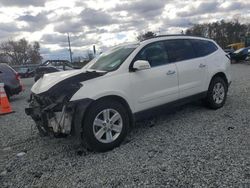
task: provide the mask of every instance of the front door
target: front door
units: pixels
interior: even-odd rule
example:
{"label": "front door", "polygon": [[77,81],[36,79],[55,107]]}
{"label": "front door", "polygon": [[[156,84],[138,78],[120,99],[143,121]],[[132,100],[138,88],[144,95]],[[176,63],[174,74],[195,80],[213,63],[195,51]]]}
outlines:
{"label": "front door", "polygon": [[178,75],[177,70],[175,64],[169,62],[168,56],[165,49],[164,42],[160,41],[148,45],[141,50],[137,55],[134,61],[139,60],[146,60],[150,63],[151,67],[150,69],[143,70],[131,72],[130,77],[131,90],[135,106],[135,112],[138,112],[147,109],[170,102],[178,99]]}

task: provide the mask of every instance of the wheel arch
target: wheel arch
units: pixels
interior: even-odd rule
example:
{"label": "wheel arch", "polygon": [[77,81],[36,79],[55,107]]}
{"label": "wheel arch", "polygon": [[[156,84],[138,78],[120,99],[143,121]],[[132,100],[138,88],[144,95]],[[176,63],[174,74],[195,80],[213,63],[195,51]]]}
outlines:
{"label": "wheel arch", "polygon": [[227,88],[229,84],[228,81],[226,74],[223,72],[218,72],[214,74],[211,79],[209,85],[210,87],[211,82],[215,77],[219,77],[223,79],[227,85]]}
{"label": "wheel arch", "polygon": [[[225,73],[221,72],[216,72],[218,73],[214,74],[210,81],[209,86],[207,93],[207,95],[204,101],[206,105],[210,108],[215,110],[222,107],[224,104],[225,103],[228,89],[228,87],[230,83],[229,83]],[[225,94],[222,102],[220,103],[215,103],[213,97],[214,93],[213,95],[213,84],[217,83],[216,82],[216,78],[218,78],[222,79],[225,83],[227,88],[225,88]]]}

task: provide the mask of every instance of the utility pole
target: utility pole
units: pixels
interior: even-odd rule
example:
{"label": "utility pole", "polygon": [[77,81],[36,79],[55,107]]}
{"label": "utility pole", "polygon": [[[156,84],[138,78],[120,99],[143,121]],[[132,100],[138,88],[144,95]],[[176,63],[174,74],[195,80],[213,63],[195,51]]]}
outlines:
{"label": "utility pole", "polygon": [[70,41],[69,32],[68,35],[68,43],[69,47],[70,59],[71,64],[72,62],[72,54]]}
{"label": "utility pole", "polygon": [[93,46],[93,51],[94,57],[96,54],[96,49],[94,44]]}

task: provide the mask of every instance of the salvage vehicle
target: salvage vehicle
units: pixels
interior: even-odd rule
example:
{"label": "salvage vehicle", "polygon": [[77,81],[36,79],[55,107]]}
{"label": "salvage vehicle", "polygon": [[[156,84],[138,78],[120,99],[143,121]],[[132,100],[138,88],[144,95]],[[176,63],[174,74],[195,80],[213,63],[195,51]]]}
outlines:
{"label": "salvage vehicle", "polygon": [[245,46],[244,42],[239,42],[241,43],[234,43],[226,46],[226,49],[230,49],[234,51],[238,50],[245,47]]}
{"label": "salvage vehicle", "polygon": [[19,68],[17,71],[19,75],[21,78],[25,78],[34,77],[34,70],[30,70],[32,69],[25,67],[21,67],[23,68]]}
{"label": "salvage vehicle", "polygon": [[34,80],[37,81],[39,78],[43,76],[43,74],[57,72],[64,71],[68,70],[79,69],[79,67],[76,67],[71,64],[68,60],[48,60],[40,64],[38,68],[36,68],[35,72],[35,76]]}
{"label": "salvage vehicle", "polygon": [[0,63],[0,83],[4,83],[4,87],[7,97],[10,98],[11,96],[19,94],[23,89],[20,78],[17,72],[12,68],[8,65],[4,63]]}
{"label": "salvage vehicle", "polygon": [[248,56],[249,58],[249,51],[250,47],[246,47],[248,48],[242,48],[238,50],[234,51],[236,52],[230,53],[229,53],[231,60],[235,60],[236,62],[241,61],[243,61],[247,59]]}
{"label": "salvage vehicle", "polygon": [[190,101],[202,99],[209,108],[216,109],[221,108],[225,103],[229,86],[231,82],[230,69],[230,60],[226,57],[226,53],[212,40],[204,38],[181,35],[176,35],[172,36],[159,36],[137,43],[126,44],[115,47],[109,50],[90,62],[80,70],[75,70],[56,73],[46,74],[37,81],[33,86],[31,90],[30,106],[26,110],[26,114],[31,116],[35,122],[41,134],[45,135],[50,134],[62,134],[71,135],[81,140],[87,148],[96,151],[105,151],[110,150],[120,145],[128,133],[129,129],[133,127],[134,122],[153,115],[160,112],[163,113],[177,105],[181,105]]}

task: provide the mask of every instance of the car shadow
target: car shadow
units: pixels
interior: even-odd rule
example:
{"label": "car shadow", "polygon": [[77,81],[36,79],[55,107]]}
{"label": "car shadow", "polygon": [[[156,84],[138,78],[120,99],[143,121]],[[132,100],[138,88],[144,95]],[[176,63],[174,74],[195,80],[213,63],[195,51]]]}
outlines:
{"label": "car shadow", "polygon": [[149,128],[154,126],[158,124],[156,123],[160,120],[164,121],[164,119],[168,119],[168,118],[177,114],[183,114],[183,113],[187,114],[187,115],[199,110],[199,111],[202,109],[207,110],[207,109],[201,101],[194,101],[194,102],[179,106],[175,107],[171,109],[162,110],[159,114],[154,115],[143,120],[136,122],[133,128],[135,129],[139,129],[142,127],[149,127]]}
{"label": "car shadow", "polygon": [[[136,139],[147,132],[152,128],[159,126],[162,126],[162,122],[168,121],[171,125],[171,122],[175,121],[176,117],[181,114],[187,116],[197,111],[201,111],[201,109],[207,110],[200,101],[173,108],[171,111],[169,111],[156,115],[153,119],[151,118],[136,122],[129,135],[125,139],[121,145],[124,146],[128,144],[135,139]],[[100,154],[102,153],[98,153],[91,151],[87,150],[80,142],[71,136],[69,136],[66,138],[56,138],[52,136],[42,137],[39,136],[37,131],[35,130],[32,134],[33,139],[36,139],[40,149],[43,147],[44,155],[51,156],[55,157],[55,155],[68,155],[69,157],[76,156],[86,156],[90,154],[93,155]],[[31,151],[37,150],[30,148]],[[168,132],[171,134],[171,131]],[[53,151],[53,154],[50,153]],[[18,100],[19,98],[15,99]],[[109,152],[104,152],[107,153]]]}

